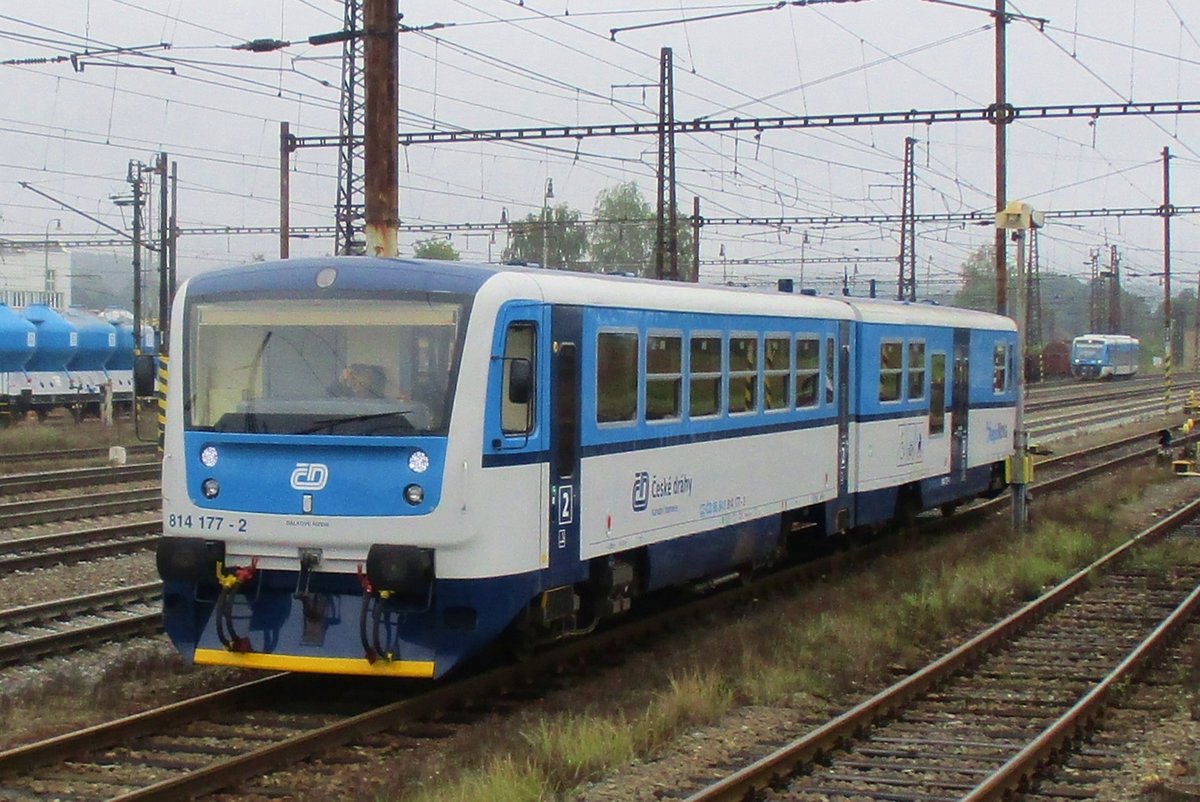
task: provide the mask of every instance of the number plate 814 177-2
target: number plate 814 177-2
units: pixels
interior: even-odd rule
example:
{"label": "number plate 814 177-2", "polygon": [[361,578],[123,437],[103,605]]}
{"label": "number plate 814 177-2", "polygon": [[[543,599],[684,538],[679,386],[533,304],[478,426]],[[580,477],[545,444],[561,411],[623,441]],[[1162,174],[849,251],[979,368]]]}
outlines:
{"label": "number plate 814 177-2", "polygon": [[192,514],[167,513],[167,527],[174,529],[183,529],[208,532],[247,532],[247,520],[242,518],[228,518],[223,516]]}

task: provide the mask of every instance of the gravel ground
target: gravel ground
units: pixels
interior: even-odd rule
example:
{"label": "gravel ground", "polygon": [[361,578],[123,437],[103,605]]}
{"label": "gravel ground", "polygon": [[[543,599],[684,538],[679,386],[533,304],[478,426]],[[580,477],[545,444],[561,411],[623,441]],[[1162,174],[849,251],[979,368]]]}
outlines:
{"label": "gravel ground", "polygon": [[[151,550],[137,553],[46,568],[20,571],[0,575],[0,609],[4,609],[124,587],[158,580],[154,554]],[[146,518],[143,513],[139,518],[128,519],[120,515],[111,519],[93,519],[90,525],[110,524]],[[84,524],[71,523],[71,528],[84,528]]]}
{"label": "gravel ground", "polygon": [[[31,666],[0,669],[0,746],[23,743],[260,675],[243,672],[184,666],[164,637],[104,646],[90,652],[41,661]],[[777,708],[752,707],[736,710],[717,725],[691,730],[656,755],[633,763],[582,788],[572,799],[581,802],[634,802],[672,798],[680,786],[693,787],[698,777],[713,778],[770,751],[888,683],[892,678],[864,678],[860,694],[838,700],[793,699],[790,705]],[[295,798],[330,800],[363,798],[395,774],[437,777],[463,745],[451,737],[435,743],[421,741],[418,749],[398,736],[379,744],[361,745],[350,750],[382,768],[378,772],[336,758],[308,765],[301,775],[307,782],[284,785],[304,789]],[[0,577],[0,608],[91,592],[156,579],[152,553],[140,554]],[[680,644],[667,644],[660,653],[649,653],[595,679],[530,705],[529,716],[543,709],[583,710],[600,698],[611,698],[614,705],[628,704],[629,688],[645,688],[647,675],[662,676],[696,658],[669,653]],[[1123,773],[1139,787],[1148,771],[1191,759],[1190,766],[1198,766],[1196,723],[1183,715],[1173,731],[1145,733],[1146,756]],[[1165,484],[1146,504],[1146,518],[1181,498],[1194,496],[1200,486],[1184,481]],[[1095,435],[1052,444],[1059,453],[1110,439],[1111,435]],[[496,728],[520,728],[524,716],[499,715]],[[1165,424],[1151,420],[1127,432],[1154,432]],[[477,732],[463,736],[469,740],[481,737]]]}

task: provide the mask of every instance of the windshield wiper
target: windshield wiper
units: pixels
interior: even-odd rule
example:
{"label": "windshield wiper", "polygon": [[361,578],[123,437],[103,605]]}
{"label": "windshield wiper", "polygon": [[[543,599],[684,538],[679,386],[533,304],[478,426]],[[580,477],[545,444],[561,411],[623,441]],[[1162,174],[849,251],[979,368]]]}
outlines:
{"label": "windshield wiper", "polygon": [[400,416],[405,425],[412,431],[417,430],[405,417],[413,410],[391,410],[386,412],[361,414],[337,417],[318,421],[311,426],[300,431],[296,434],[309,434],[324,430],[331,430],[335,427],[348,424],[366,422],[396,416]]}

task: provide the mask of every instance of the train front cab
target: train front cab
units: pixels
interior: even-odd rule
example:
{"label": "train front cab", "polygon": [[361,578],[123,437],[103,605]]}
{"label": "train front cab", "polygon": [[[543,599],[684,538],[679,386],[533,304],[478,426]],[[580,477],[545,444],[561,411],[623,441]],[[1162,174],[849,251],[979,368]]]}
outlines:
{"label": "train front cab", "polygon": [[[488,492],[477,486],[483,395],[488,349],[465,342],[473,293],[496,271],[467,267],[448,273],[412,263],[372,260],[299,260],[198,278],[178,294],[174,337],[180,380],[170,384],[164,476],[164,533],[157,559],[164,585],[164,626],[178,649],[195,663],[262,669],[405,677],[437,677],[491,640],[534,593],[532,569],[512,570],[523,547],[516,537],[484,539],[480,530],[512,520],[479,501]],[[379,382],[360,395],[338,378],[345,373]],[[441,381],[441,390],[423,403],[419,379]],[[456,368],[464,348],[472,352],[470,369]],[[466,410],[457,418],[450,413],[459,392]],[[514,488],[513,505],[536,514]],[[461,420],[467,435],[451,437],[454,420]],[[478,543],[499,545],[494,553],[479,554]]]}

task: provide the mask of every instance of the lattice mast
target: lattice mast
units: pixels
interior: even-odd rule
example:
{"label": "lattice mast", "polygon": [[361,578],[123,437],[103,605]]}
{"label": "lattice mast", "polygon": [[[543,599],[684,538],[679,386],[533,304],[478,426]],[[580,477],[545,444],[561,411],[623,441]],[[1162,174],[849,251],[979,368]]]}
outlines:
{"label": "lattice mast", "polygon": [[900,233],[899,274],[897,296],[898,300],[916,301],[915,207],[915,178],[914,155],[916,139],[912,137],[907,137],[905,143],[902,190],[902,207]]}
{"label": "lattice mast", "polygon": [[1040,258],[1038,244],[1038,235],[1039,229],[1033,227],[1029,232],[1029,248],[1027,278],[1027,317],[1026,340],[1028,350],[1040,349],[1044,342],[1042,304],[1040,289]]}
{"label": "lattice mast", "polygon": [[[365,128],[365,75],[361,37],[349,36],[343,41],[341,95],[340,102],[337,197],[335,212],[337,253],[344,255],[361,255],[365,249],[364,226],[364,183],[365,169],[363,133]],[[363,27],[363,0],[345,0],[344,17],[344,29],[348,32],[361,31]]]}
{"label": "lattice mast", "polygon": [[659,98],[656,238],[655,253],[655,278],[679,280],[675,155],[673,100],[673,67],[672,48],[663,47],[660,54],[660,87]]}

